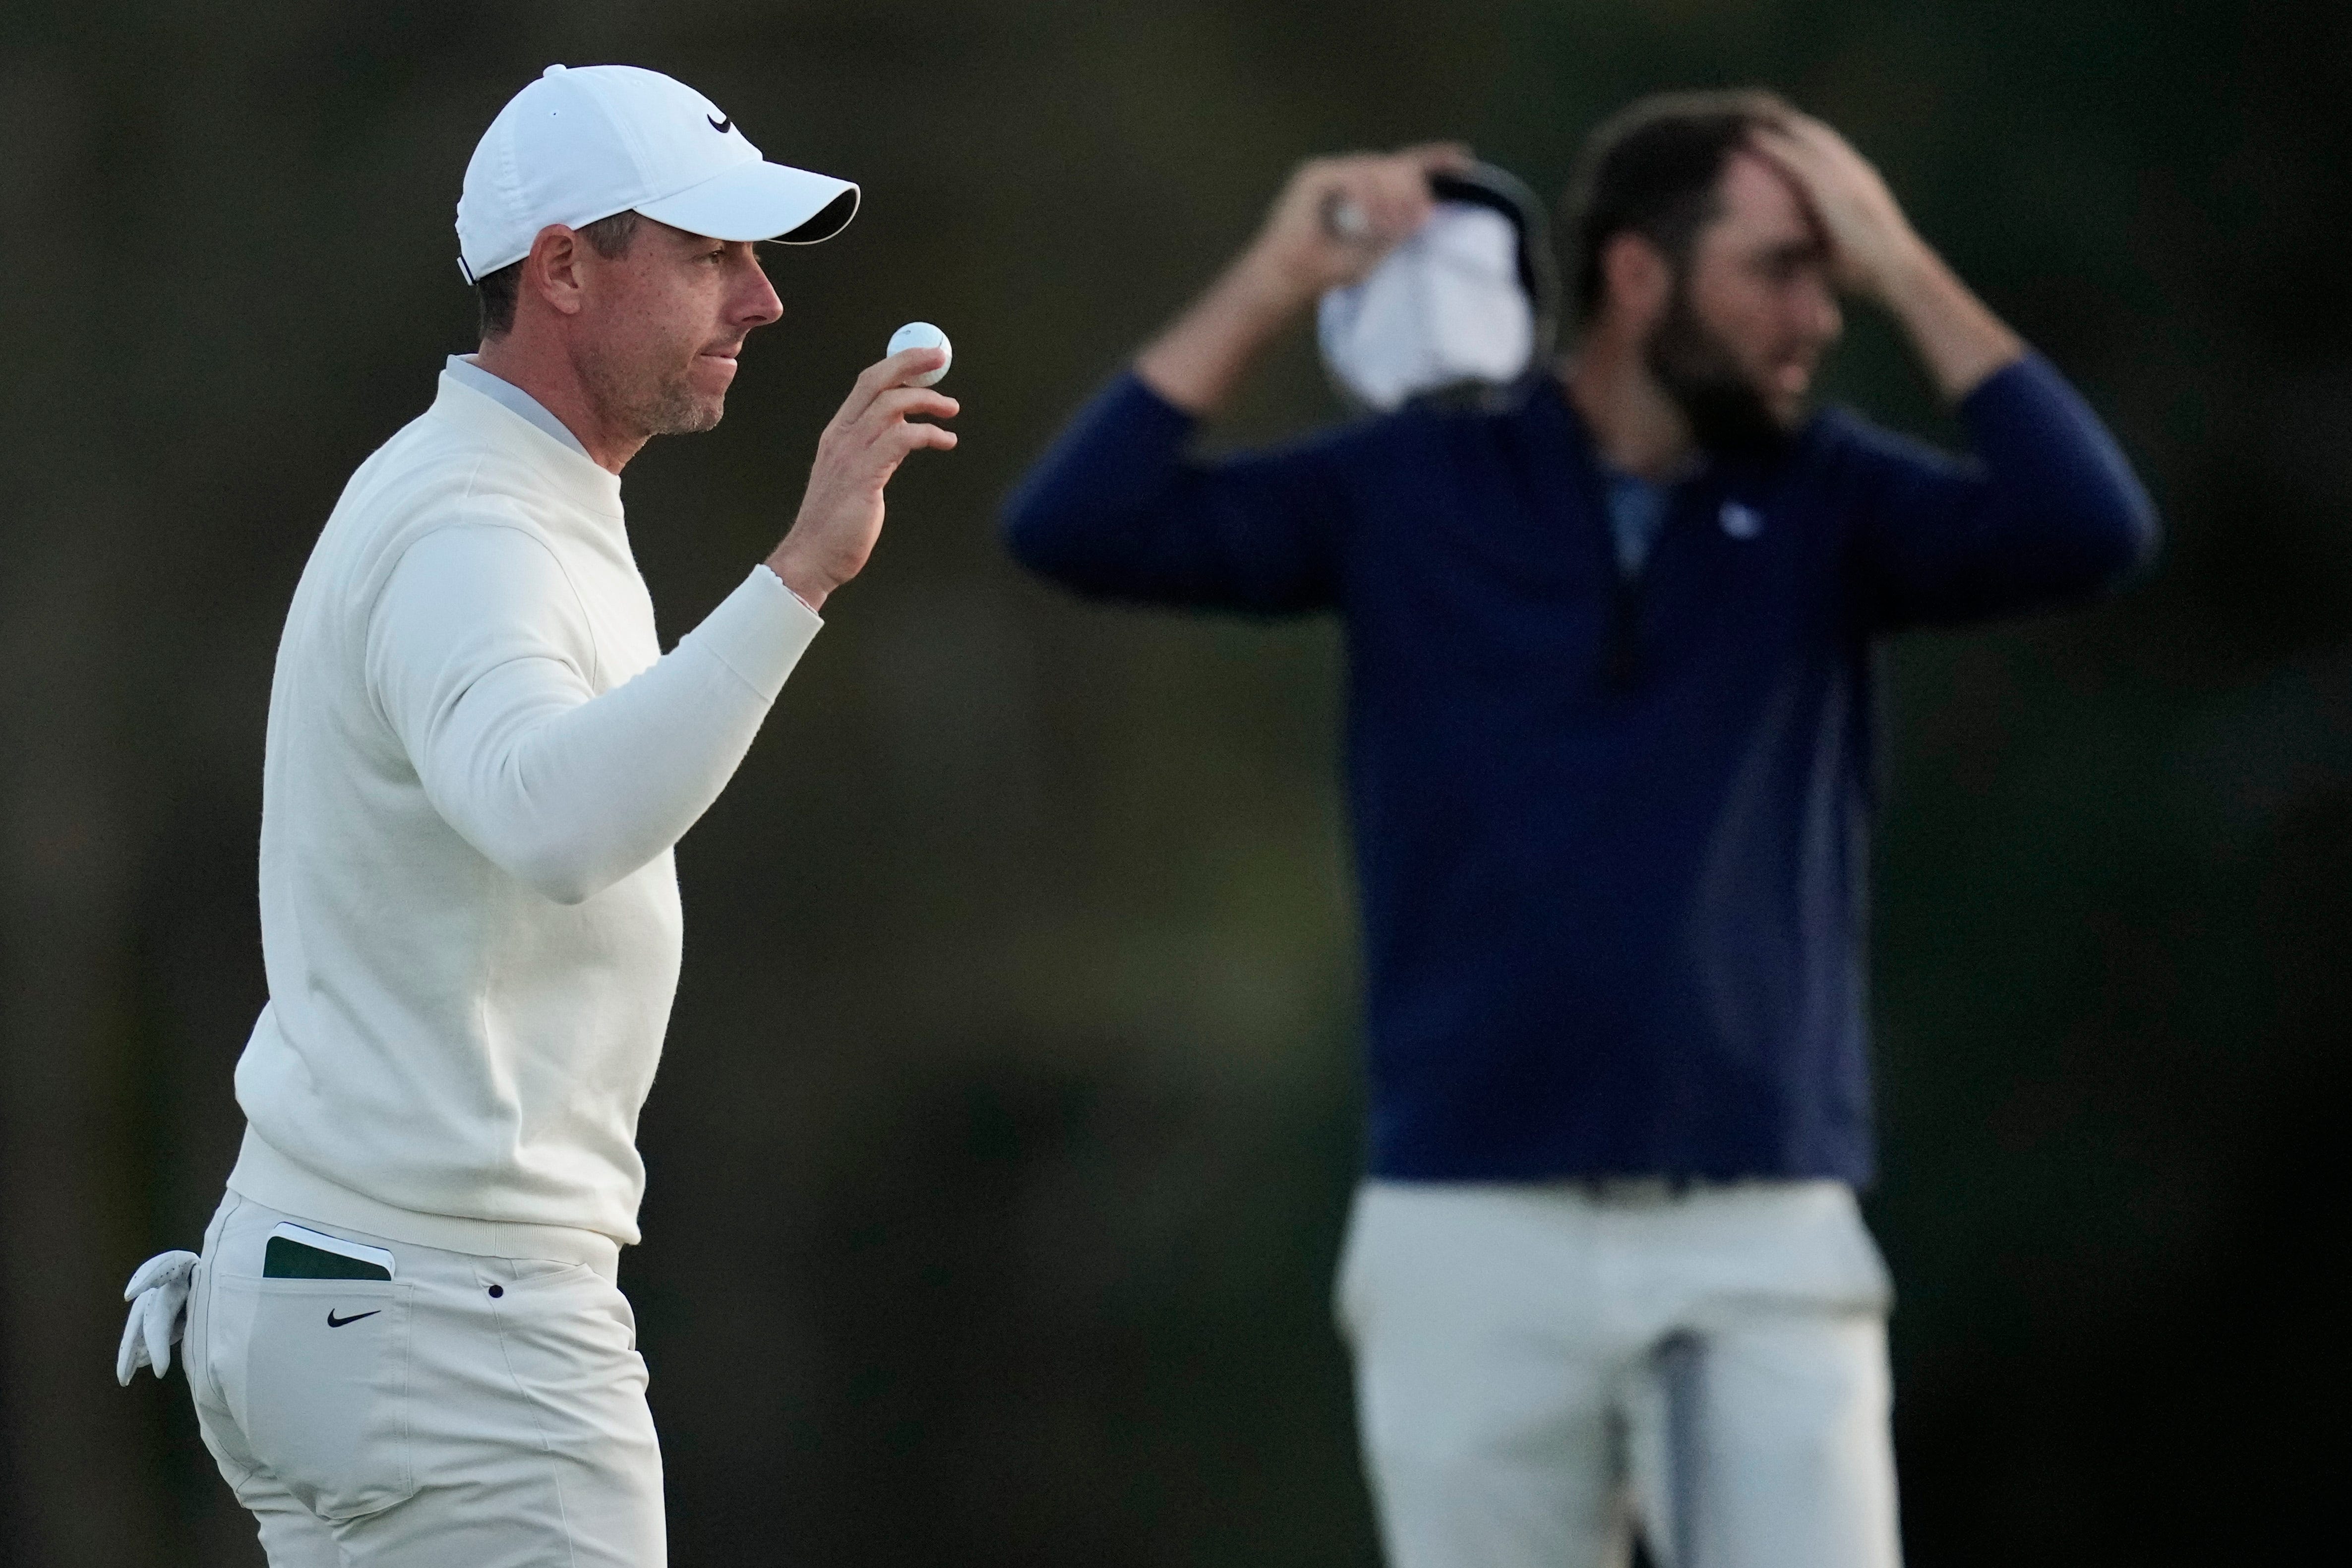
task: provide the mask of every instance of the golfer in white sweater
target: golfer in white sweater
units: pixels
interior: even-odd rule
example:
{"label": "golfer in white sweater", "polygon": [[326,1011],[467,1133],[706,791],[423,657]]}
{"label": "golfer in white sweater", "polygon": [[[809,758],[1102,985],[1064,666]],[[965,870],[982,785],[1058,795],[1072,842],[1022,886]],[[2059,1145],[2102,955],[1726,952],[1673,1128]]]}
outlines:
{"label": "golfer in white sweater", "polygon": [[297,589],[277,660],[267,743],[259,889],[269,997],[236,1073],[247,1133],[200,1259],[171,1253],[140,1271],[120,1373],[164,1364],[186,1300],[186,1366],[205,1441],[258,1527],[274,1568],[656,1565],[666,1559],[660,1463],[629,1306],[614,1285],[619,1247],[635,1242],[643,1174],[634,1131],[656,1065],[678,968],[682,929],[671,848],[723,788],[820,622],[816,609],[865,563],[883,521],[886,481],[911,450],[951,447],[954,400],[908,383],[944,363],[940,350],[908,350],[866,370],[823,437],[799,516],[773,554],[667,656],[626,537],[618,474],[649,437],[715,426],[747,334],[781,313],[751,242],[827,238],[855,212],[856,186],[766,162],[719,107],[667,77],[624,67],[551,68],[498,115],[469,163],[457,220],[465,270],[484,299],[480,352],[450,362],[432,406],[360,467],[327,523]]}

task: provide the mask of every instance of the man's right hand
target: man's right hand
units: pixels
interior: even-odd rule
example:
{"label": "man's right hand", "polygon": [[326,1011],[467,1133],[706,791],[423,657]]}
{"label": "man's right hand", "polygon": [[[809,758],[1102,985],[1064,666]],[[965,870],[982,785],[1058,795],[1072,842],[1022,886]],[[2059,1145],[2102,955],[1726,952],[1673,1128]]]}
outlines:
{"label": "man's right hand", "polygon": [[1358,282],[1390,251],[1419,229],[1434,209],[1428,179],[1433,173],[1462,168],[1471,160],[1470,149],[1458,142],[1433,142],[1382,154],[1355,154],[1310,160],[1297,168],[1275,204],[1243,263],[1260,270],[1290,298],[1290,309],[1299,309],[1330,289]]}
{"label": "man's right hand", "polygon": [[1311,160],[1294,172],[1255,239],[1213,287],[1137,358],[1136,372],[1145,383],[1179,407],[1204,416],[1221,405],[1261,348],[1325,290],[1360,280],[1391,249],[1421,227],[1434,207],[1428,183],[1433,173],[1466,166],[1471,153],[1459,142],[1426,143],[1387,154],[1361,154]]}
{"label": "man's right hand", "polygon": [[939,348],[912,348],[868,366],[823,434],[797,521],[765,564],[812,609],[819,608],[830,593],[862,571],[878,538],[885,517],[884,491],[890,478],[909,453],[919,448],[952,449],[956,434],[912,416],[952,417],[960,411],[957,400],[930,389],[908,384],[912,378],[944,365],[947,353]]}

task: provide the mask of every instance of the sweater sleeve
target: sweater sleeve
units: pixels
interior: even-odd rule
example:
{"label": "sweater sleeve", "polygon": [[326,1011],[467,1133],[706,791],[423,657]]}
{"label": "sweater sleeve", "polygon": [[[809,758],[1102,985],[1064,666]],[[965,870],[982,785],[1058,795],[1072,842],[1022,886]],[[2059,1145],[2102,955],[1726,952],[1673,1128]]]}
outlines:
{"label": "sweater sleeve", "polygon": [[528,531],[495,523],[439,528],[410,545],[385,584],[368,622],[366,672],[374,700],[403,744],[431,804],[459,835],[499,868],[559,903],[580,903],[635,871],[674,845],[719,795],[821,620],[761,566],[668,654],[620,685],[598,693],[587,615],[552,552]]}
{"label": "sweater sleeve", "polygon": [[1190,459],[1185,453],[1196,422],[1129,372],[1086,405],[1005,504],[1003,528],[1012,553],[1026,566],[1091,596],[1270,612],[1311,610],[1331,605],[1338,593],[1337,552],[1345,493],[1323,445],[1316,443],[1213,462]]}
{"label": "sweater sleeve", "polygon": [[1862,502],[1853,542],[1870,620],[1877,628],[1979,619],[2085,599],[2115,586],[2151,561],[2159,537],[2155,510],[2115,440],[2080,396],[2045,360],[2030,356],[1991,376],[1963,401],[1958,411],[1970,437],[1974,460],[1958,460],[1874,427],[1852,426]]}

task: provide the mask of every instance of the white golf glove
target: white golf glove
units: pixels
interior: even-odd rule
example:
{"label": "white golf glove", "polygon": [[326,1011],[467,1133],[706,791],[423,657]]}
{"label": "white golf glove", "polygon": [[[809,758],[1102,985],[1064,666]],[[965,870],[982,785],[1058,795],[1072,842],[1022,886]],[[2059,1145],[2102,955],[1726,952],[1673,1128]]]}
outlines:
{"label": "white golf glove", "polygon": [[198,1255],[182,1249],[162,1253],[141,1265],[125,1287],[124,1299],[131,1304],[115,1366],[119,1384],[127,1387],[139,1367],[151,1365],[160,1380],[171,1365],[171,1346],[182,1337],[184,1310],[189,1296],[191,1274],[199,1261]]}

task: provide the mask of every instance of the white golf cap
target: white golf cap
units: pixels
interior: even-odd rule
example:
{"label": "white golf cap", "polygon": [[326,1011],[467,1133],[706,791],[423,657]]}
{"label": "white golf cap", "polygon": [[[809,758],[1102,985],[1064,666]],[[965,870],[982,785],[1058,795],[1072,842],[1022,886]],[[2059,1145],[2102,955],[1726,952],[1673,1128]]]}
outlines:
{"label": "white golf cap", "polygon": [[1432,174],[1429,186],[1437,205],[1423,227],[1397,246],[1360,283],[1326,292],[1318,305],[1318,341],[1327,370],[1347,401],[1377,412],[1391,411],[1415,398],[1436,395],[1487,405],[1505,405],[1533,368],[1549,357],[1556,329],[1558,287],[1540,200],[1516,177],[1491,164],[1475,164]]}
{"label": "white golf cap", "polygon": [[848,182],[762,160],[760,150],[706,97],[662,73],[628,66],[567,67],[554,64],[506,104],[485,132],[467,165],[456,215],[462,271],[469,283],[526,257],[540,230],[553,223],[577,227],[629,209],[688,232],[718,239],[813,243],[838,234],[857,210],[859,189]]}

